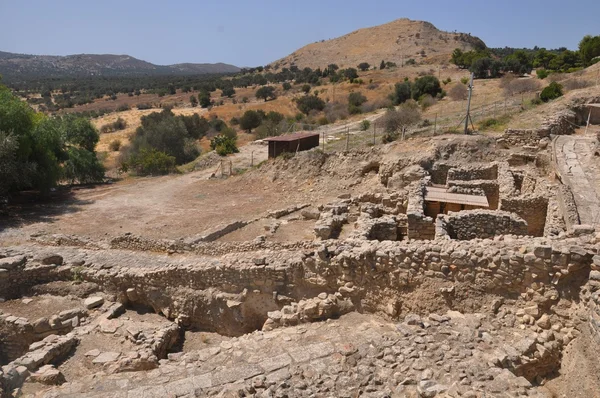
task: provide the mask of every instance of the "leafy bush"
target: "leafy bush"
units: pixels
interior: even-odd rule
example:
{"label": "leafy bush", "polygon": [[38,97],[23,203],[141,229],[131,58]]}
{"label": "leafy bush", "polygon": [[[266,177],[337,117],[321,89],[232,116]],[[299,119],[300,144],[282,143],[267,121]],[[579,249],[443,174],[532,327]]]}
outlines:
{"label": "leafy bush", "polygon": [[120,117],[119,116],[115,122],[104,125],[100,128],[100,132],[103,133],[108,133],[123,130],[127,128],[127,124],[125,120]]}
{"label": "leafy bush", "polygon": [[310,111],[314,110],[318,111],[322,111],[325,107],[325,102],[318,97],[311,95],[307,95],[300,98],[296,99],[296,104],[299,110],[304,114],[308,115]]}
{"label": "leafy bush", "polygon": [[405,63],[405,65],[416,65],[416,63],[415,59],[412,58],[408,59]]}
{"label": "leafy bush", "polygon": [[136,105],[136,106],[138,110],[144,110],[151,109],[153,108],[152,104],[146,103],[140,103]]}
{"label": "leafy bush", "polygon": [[537,77],[540,79],[545,79],[547,76],[548,78],[549,73],[546,69],[537,69],[536,72]]}
{"label": "leafy bush", "polygon": [[367,99],[362,93],[358,92],[353,92],[349,94],[348,99],[348,110],[350,114],[358,114],[362,112],[360,106],[367,101]]}
{"label": "leafy bush", "polygon": [[362,71],[367,71],[369,69],[370,65],[370,64],[366,62],[362,62],[356,67]]}
{"label": "leafy bush", "polygon": [[239,152],[236,143],[236,137],[229,136],[222,134],[216,136],[212,139],[210,143],[211,149],[215,150],[219,156],[224,156]]}
{"label": "leafy bush", "polygon": [[198,100],[195,95],[191,95],[190,98],[190,103],[192,107],[196,107],[198,104]]}
{"label": "leafy bush", "polygon": [[441,93],[442,91],[439,80],[434,76],[429,75],[416,79],[412,86],[412,98],[417,101],[422,95],[428,94],[434,97]]}
{"label": "leafy bush", "polygon": [[132,170],[138,175],[142,176],[149,175],[165,175],[176,171],[176,158],[153,148],[143,148],[138,152],[131,155],[128,161],[122,164],[121,169],[124,171]]}
{"label": "leafy bush", "polygon": [[206,91],[201,91],[198,95],[198,99],[199,103],[202,108],[207,108],[211,106],[212,104],[210,93]]}
{"label": "leafy bush", "polygon": [[371,124],[369,120],[363,120],[360,124],[360,130],[362,131],[366,131],[370,128]]}
{"label": "leafy bush", "polygon": [[468,84],[470,79],[468,77],[464,77],[460,79],[460,80],[463,85],[467,85]]}
{"label": "leafy bush", "polygon": [[282,89],[285,91],[289,91],[292,87],[292,85],[288,82],[284,82],[282,85]]}
{"label": "leafy bush", "polygon": [[561,97],[563,94],[562,88],[563,89],[562,85],[556,82],[551,82],[550,85],[543,89],[540,95],[540,99],[544,102],[548,102],[551,100]]}
{"label": "leafy bush", "polygon": [[310,84],[305,84],[301,87],[301,91],[305,93],[306,94],[308,94],[310,92],[311,88]]}
{"label": "leafy bush", "polygon": [[121,112],[130,110],[130,106],[127,104],[123,104],[119,106],[118,106],[116,110],[117,112]]}
{"label": "leafy bush", "polygon": [[116,152],[120,150],[121,146],[121,141],[116,139],[109,143],[109,149],[114,152]]}

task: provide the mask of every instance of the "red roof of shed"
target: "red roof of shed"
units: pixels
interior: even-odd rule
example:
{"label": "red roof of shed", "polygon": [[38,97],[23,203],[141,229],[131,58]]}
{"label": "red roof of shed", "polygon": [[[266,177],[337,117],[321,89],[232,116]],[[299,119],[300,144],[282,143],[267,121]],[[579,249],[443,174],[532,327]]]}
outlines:
{"label": "red roof of shed", "polygon": [[320,134],[319,133],[311,132],[299,132],[297,133],[289,134],[278,136],[265,138],[264,141],[265,141],[271,142],[269,141],[287,142],[294,141],[302,139],[316,136],[320,136]]}

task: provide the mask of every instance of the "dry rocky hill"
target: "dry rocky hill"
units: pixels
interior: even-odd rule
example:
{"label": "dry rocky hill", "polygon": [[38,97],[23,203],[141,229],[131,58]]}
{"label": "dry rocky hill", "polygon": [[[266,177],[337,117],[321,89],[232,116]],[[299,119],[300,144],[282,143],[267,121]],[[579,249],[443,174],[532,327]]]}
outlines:
{"label": "dry rocky hill", "polygon": [[422,21],[414,21],[407,19],[399,19],[389,23],[373,27],[361,29],[340,37],[310,44],[271,64],[276,69],[295,65],[301,68],[306,67],[316,68],[325,66],[334,63],[341,67],[355,67],[362,62],[367,62],[377,67],[382,60],[394,62],[401,66],[402,61],[413,58],[418,61],[433,62],[447,60],[454,49],[459,48],[466,50],[486,46],[482,40],[469,34],[446,32],[439,30],[431,23]]}
{"label": "dry rocky hill", "polygon": [[0,52],[0,73],[7,78],[25,78],[34,76],[53,77],[78,76],[131,76],[171,74],[235,73],[240,70],[237,66],[221,63],[211,64],[205,63],[199,64],[187,63],[164,66],[137,59],[128,55],[98,54],[82,54],[63,56],[31,55]]}

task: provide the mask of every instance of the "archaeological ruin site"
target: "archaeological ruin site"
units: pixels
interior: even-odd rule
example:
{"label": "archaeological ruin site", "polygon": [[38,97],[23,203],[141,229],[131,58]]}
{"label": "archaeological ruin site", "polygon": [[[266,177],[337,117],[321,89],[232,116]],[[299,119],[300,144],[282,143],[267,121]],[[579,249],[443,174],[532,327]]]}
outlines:
{"label": "archaeological ruin site", "polygon": [[[590,130],[584,133],[589,103],[600,103],[598,92],[590,89],[559,102],[537,130],[509,129],[495,137],[481,135],[420,137],[368,149],[325,153],[315,148],[288,159],[277,158],[236,177],[209,180],[207,170],[156,182],[141,181],[135,192],[108,188],[106,192],[81,191],[76,209],[55,209],[44,217],[2,229],[0,252],[0,396],[149,398],[178,397],[592,397],[600,395],[600,220],[599,113],[592,113]],[[143,212],[159,199],[151,184],[174,195],[170,207]],[[204,186],[220,190],[209,204],[198,205],[189,198],[202,198]],[[118,199],[103,207],[107,192]]]}

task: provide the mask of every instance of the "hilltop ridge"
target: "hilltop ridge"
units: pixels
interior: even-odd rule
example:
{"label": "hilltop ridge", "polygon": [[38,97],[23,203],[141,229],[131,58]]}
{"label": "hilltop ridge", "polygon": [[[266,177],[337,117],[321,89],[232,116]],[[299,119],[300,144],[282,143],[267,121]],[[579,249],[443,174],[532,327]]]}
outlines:
{"label": "hilltop ridge", "polygon": [[485,43],[480,39],[467,33],[449,32],[441,31],[432,24],[424,21],[415,21],[405,18],[401,18],[385,24],[372,27],[359,29],[348,34],[332,39],[309,44],[299,49],[287,56],[276,61],[271,64],[274,69],[278,69],[295,65],[301,68],[308,67],[314,68],[321,67],[334,63],[341,67],[353,67],[362,62],[367,62],[377,67],[382,60],[394,62],[399,65],[404,61],[412,58],[419,61],[432,62],[447,61],[454,48],[460,48],[464,50],[485,47]]}

